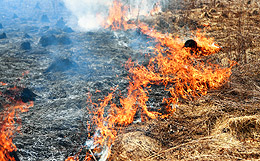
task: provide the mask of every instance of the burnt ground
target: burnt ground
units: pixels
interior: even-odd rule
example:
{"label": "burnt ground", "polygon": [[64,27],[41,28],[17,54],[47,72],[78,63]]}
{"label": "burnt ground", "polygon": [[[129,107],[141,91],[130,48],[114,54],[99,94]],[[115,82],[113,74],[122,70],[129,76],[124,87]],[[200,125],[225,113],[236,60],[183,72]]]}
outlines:
{"label": "burnt ground", "polygon": [[[71,31],[68,27],[54,25],[61,17],[49,16],[49,21],[40,23],[43,13],[38,13],[32,18],[15,18],[11,12],[1,17],[0,22],[3,26],[0,32],[6,32],[6,38],[0,39],[0,81],[26,87],[36,94],[35,105],[29,111],[20,115],[22,125],[20,133],[17,133],[13,141],[17,148],[17,154],[21,160],[63,160],[68,156],[76,154],[85,143],[87,134],[86,122],[89,118],[86,109],[87,93],[92,93],[94,100],[102,98],[109,92],[111,87],[118,86],[119,90],[124,94],[128,85],[127,72],[122,65],[130,58],[145,64],[149,58],[144,54],[149,53],[146,42],[150,40],[146,37],[133,30],[115,32],[101,29],[96,31],[86,32]],[[260,29],[259,23],[260,19],[259,2],[254,1],[241,3],[223,1],[219,3],[194,3],[180,4],[181,8],[171,4],[163,13],[144,20],[163,32],[169,32],[186,37],[192,34],[192,30],[208,26],[207,35],[215,38],[216,42],[224,47],[221,52],[210,57],[213,61],[226,66],[229,59],[238,61],[238,65],[234,67],[230,82],[219,89],[210,91],[207,95],[195,100],[183,100],[178,106],[175,114],[166,119],[154,120],[133,124],[122,130],[112,148],[112,154],[109,160],[249,160],[260,159],[260,139],[260,72],[258,68],[260,61],[259,33]],[[160,102],[165,93],[156,87],[150,95],[153,102]],[[31,49],[26,46],[21,47],[22,42],[29,42]],[[24,71],[30,71],[21,80],[20,77]],[[63,13],[63,17],[66,21],[66,13]],[[0,87],[4,91],[6,87]]]}
{"label": "burnt ground", "polygon": [[[129,58],[140,63],[145,63],[150,59],[145,55],[150,51],[147,48],[147,37],[134,30],[115,32],[101,29],[96,31],[86,32],[73,31],[69,26],[64,25],[57,25],[61,20],[62,15],[68,21],[68,15],[67,11],[63,11],[60,17],[55,17],[51,14],[46,17],[46,12],[40,12],[32,18],[19,18],[17,14],[14,18],[12,13],[2,15],[0,21],[3,27],[0,33],[6,33],[6,37],[0,40],[0,81],[8,84],[8,86],[2,86],[0,91],[5,94],[12,93],[7,89],[16,86],[22,89],[24,86],[36,95],[33,108],[28,112],[20,114],[22,127],[20,131],[16,133],[13,141],[17,148],[17,154],[20,160],[65,160],[68,156],[76,154],[82,147],[87,139],[87,135],[91,131],[87,131],[86,122],[89,118],[86,108],[87,93],[91,93],[94,101],[103,97],[112,91],[109,89],[117,87],[122,93],[126,93],[128,84],[127,75],[124,65]],[[6,103],[1,97],[1,105]],[[29,72],[23,76],[21,74]],[[101,91],[96,93],[97,90]]]}
{"label": "burnt ground", "polygon": [[[8,15],[0,20],[3,25],[1,32],[5,32],[7,37],[0,40],[1,46],[0,62],[1,72],[1,81],[10,84],[0,90],[5,91],[9,87],[15,86],[20,87],[26,87],[38,96],[34,100],[35,105],[29,112],[21,114],[22,122],[22,128],[13,141],[17,147],[17,154],[21,160],[64,160],[67,156],[75,154],[84,145],[88,132],[85,123],[87,120],[86,101],[88,93],[93,93],[93,99],[98,99],[109,93],[111,87],[119,86],[118,89],[125,92],[128,85],[127,74],[124,67],[124,63],[130,58],[140,62],[144,62],[148,60],[145,55],[147,43],[146,37],[134,31],[124,32],[112,32],[108,30],[99,30],[91,32],[68,32],[62,28],[57,27],[55,24],[60,18],[49,19],[52,22],[40,23],[40,14],[38,19],[12,19],[12,15]],[[23,42],[29,42],[30,46],[24,49]],[[22,73],[26,73],[26,71],[30,71],[22,78]],[[95,94],[95,90],[100,90],[100,92]]]}
{"label": "burnt ground", "polygon": [[[144,61],[145,55],[140,55],[141,51],[136,50],[130,46],[133,41],[134,44],[139,37],[134,31],[127,34],[118,32],[113,32],[100,30],[94,32],[80,33],[76,32],[70,33],[53,34],[56,36],[64,35],[71,40],[71,44],[53,44],[43,48],[40,42],[42,35],[27,33],[35,38],[29,38],[25,41],[31,42],[32,49],[28,50],[21,50],[20,46],[23,41],[22,34],[16,37],[9,34],[7,39],[1,41],[1,81],[10,84],[16,83],[24,71],[30,71],[27,75],[18,82],[17,86],[25,86],[37,95],[35,102],[35,106],[29,112],[21,114],[22,122],[21,134],[15,137],[14,142],[18,149],[21,160],[48,160],[53,159],[60,160],[64,160],[68,155],[75,154],[80,147],[84,144],[88,131],[86,131],[85,122],[87,120],[85,110],[86,105],[87,93],[94,93],[94,98],[101,98],[110,92],[110,88],[118,86],[123,93],[128,85],[127,74],[124,68],[124,63],[131,57],[133,60]],[[96,89],[102,91],[95,94]],[[146,46],[146,42],[140,45]],[[132,40],[127,37],[132,37]],[[38,25],[33,23],[31,25]]]}

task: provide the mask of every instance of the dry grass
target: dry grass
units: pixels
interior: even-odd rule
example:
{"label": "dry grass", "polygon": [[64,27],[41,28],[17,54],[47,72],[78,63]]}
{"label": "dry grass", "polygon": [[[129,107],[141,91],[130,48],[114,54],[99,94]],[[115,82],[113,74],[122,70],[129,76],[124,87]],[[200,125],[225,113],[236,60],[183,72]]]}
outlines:
{"label": "dry grass", "polygon": [[113,154],[114,156],[112,160],[116,160],[114,161],[121,160],[130,160],[128,159],[135,160],[146,160],[144,159],[152,155],[156,155],[160,150],[161,152],[161,146],[160,142],[146,135],[144,132],[137,131],[135,132],[129,132],[124,135],[121,135],[117,142],[114,143],[117,144],[118,150]]}
{"label": "dry grass", "polygon": [[155,27],[164,32],[171,32],[180,35],[189,36],[191,30],[198,27],[209,26],[207,29],[207,35],[215,38],[216,42],[223,47],[222,51],[217,55],[210,57],[211,60],[224,66],[228,66],[230,60],[234,60],[239,63],[234,69],[229,83],[217,90],[209,91],[208,95],[204,96],[197,100],[193,101],[182,102],[177,109],[176,113],[169,118],[160,120],[151,120],[145,123],[134,124],[126,129],[118,138],[112,148],[112,153],[111,160],[260,160],[260,154],[260,72],[259,68],[260,62],[260,17],[259,2],[254,0],[248,1],[210,1],[187,1],[190,6],[183,9],[169,8],[169,10],[148,21],[156,21]]}
{"label": "dry grass", "polygon": [[253,115],[251,116],[244,116],[231,118],[227,119],[227,118],[216,127],[214,134],[217,133],[215,134],[227,133],[231,135],[237,139],[241,141],[249,140],[254,141],[260,141],[260,115]]}

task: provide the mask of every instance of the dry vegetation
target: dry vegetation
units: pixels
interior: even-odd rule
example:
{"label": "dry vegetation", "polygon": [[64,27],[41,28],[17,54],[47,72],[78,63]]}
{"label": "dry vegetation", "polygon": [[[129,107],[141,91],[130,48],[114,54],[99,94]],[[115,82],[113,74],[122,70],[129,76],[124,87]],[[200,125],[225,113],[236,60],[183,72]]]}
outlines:
{"label": "dry vegetation", "polygon": [[176,35],[184,34],[188,36],[192,32],[187,32],[197,28],[207,28],[207,35],[214,38],[217,43],[224,48],[219,53],[210,57],[214,61],[225,66],[229,65],[229,60],[234,60],[239,63],[233,69],[233,73],[228,84],[217,90],[211,91],[205,96],[193,101],[184,101],[178,106],[175,114],[167,119],[155,120],[151,120],[145,123],[133,124],[120,134],[113,146],[111,160],[256,160],[260,159],[260,72],[259,68],[260,62],[260,9],[259,11],[260,3],[254,0],[242,1],[189,1],[180,3],[184,8],[176,8],[175,1],[170,5],[166,11],[147,21],[156,21],[155,27],[165,32],[177,33]]}

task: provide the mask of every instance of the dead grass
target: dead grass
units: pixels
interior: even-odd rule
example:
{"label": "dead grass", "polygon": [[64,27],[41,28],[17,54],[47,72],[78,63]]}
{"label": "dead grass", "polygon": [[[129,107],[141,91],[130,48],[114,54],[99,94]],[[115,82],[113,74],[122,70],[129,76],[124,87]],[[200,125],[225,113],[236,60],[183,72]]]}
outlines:
{"label": "dead grass", "polygon": [[117,144],[118,150],[112,155],[114,156],[112,160],[116,160],[114,161],[121,160],[143,160],[148,157],[157,154],[161,149],[161,144],[157,140],[150,137],[146,136],[144,132],[137,131],[135,132],[129,132],[124,135],[121,135],[120,137],[120,141],[114,143]]}
{"label": "dead grass", "polygon": [[214,133],[219,134],[223,133],[227,133],[231,135],[235,138],[241,141],[249,140],[256,141],[260,141],[260,115],[253,115],[251,116],[245,116],[237,117],[226,119],[218,125],[217,125]]}
{"label": "dead grass", "polygon": [[248,1],[214,1],[188,1],[190,9],[186,8],[181,10],[168,8],[170,9],[155,18],[157,28],[165,32],[171,32],[177,35],[189,35],[194,26],[198,27],[209,26],[207,29],[207,35],[215,38],[216,42],[223,47],[220,53],[209,58],[216,63],[228,66],[230,60],[238,61],[238,65],[234,67],[230,82],[219,89],[210,92],[206,95],[195,101],[185,101],[180,104],[175,114],[169,118],[160,120],[151,120],[144,123],[134,124],[123,131],[113,146],[110,160],[217,160],[260,160],[260,154],[260,71],[260,40],[259,36],[260,30],[260,17],[259,2],[254,0]]}

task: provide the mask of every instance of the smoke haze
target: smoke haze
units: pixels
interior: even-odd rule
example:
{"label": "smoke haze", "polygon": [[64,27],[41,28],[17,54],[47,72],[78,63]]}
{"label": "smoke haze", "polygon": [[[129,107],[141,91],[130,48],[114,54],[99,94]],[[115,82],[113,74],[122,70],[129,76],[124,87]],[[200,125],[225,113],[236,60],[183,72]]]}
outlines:
{"label": "smoke haze", "polygon": [[90,30],[99,28],[100,24],[103,21],[97,17],[100,15],[102,14],[102,18],[106,12],[108,12],[109,5],[113,4],[112,3],[112,0],[72,0],[74,1],[68,0],[64,0],[65,6],[71,11],[72,15],[71,19],[69,23],[71,25],[75,28],[77,28],[81,30]]}
{"label": "smoke haze", "polygon": [[[100,28],[101,23],[105,20],[108,15],[109,11],[109,7],[113,5],[113,0],[63,0],[67,9],[69,9],[72,14],[69,24],[74,28],[84,31],[92,30]],[[144,15],[148,15],[155,5],[156,2],[161,2],[161,0],[122,0],[120,1],[123,5],[128,7],[128,14],[129,12],[128,18],[135,19],[139,14],[139,16]]]}

